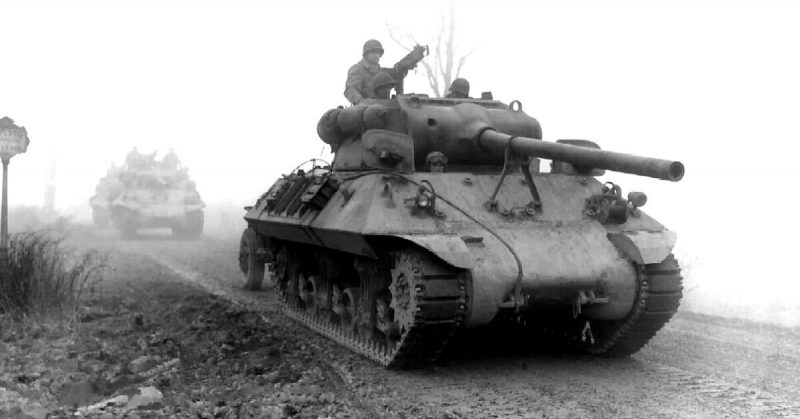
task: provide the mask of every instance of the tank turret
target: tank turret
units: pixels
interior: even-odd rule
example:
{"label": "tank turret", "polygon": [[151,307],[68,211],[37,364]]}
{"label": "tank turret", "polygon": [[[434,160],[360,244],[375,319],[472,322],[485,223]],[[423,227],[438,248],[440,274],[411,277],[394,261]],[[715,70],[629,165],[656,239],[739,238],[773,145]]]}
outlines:
{"label": "tank turret", "polygon": [[[673,181],[679,181],[684,175],[684,166],[679,162],[600,150],[597,145],[588,141],[559,143],[542,141],[542,131],[538,122],[523,112],[520,102],[514,101],[510,107],[497,101],[475,100],[445,100],[411,96],[406,96],[390,100],[368,100],[355,107],[333,109],[324,114],[318,125],[318,135],[338,152],[342,146],[351,146],[363,138],[362,133],[371,130],[383,130],[406,136],[410,141],[396,135],[394,143],[412,143],[416,161],[420,163],[429,152],[438,151],[447,155],[451,165],[495,165],[503,163],[506,148],[520,156],[544,158],[572,164],[578,172],[587,173],[592,169],[604,169]],[[339,165],[338,170],[359,169],[362,167],[352,167],[353,159],[347,159],[348,164]],[[362,149],[352,151],[363,154]]]}

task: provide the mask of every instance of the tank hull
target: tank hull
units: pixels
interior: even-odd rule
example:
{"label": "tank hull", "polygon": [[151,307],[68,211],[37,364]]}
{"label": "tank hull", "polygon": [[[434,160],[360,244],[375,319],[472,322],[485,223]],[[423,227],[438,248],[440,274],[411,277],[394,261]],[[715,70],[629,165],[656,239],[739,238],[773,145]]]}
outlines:
{"label": "tank hull", "polygon": [[[260,200],[245,216],[248,224],[260,234],[272,240],[285,241],[375,259],[383,251],[381,243],[390,238],[423,249],[450,266],[469,272],[468,301],[462,326],[475,327],[488,324],[498,316],[518,286],[525,301],[522,310],[537,310],[543,307],[571,307],[580,294],[601,296],[603,301],[585,305],[585,313],[590,319],[617,320],[624,318],[634,305],[638,277],[635,262],[610,237],[649,234],[652,247],[660,247],[659,251],[651,251],[642,263],[659,263],[668,256],[674,243],[674,234],[642,212],[623,224],[610,227],[588,217],[584,213],[586,199],[601,192],[603,184],[591,178],[554,174],[535,174],[532,179],[542,203],[541,212],[531,214],[525,211],[531,200],[530,189],[522,175],[510,175],[505,178],[496,197],[496,209],[490,210],[487,200],[500,180],[500,175],[465,173],[418,173],[407,175],[375,173],[346,178],[321,211],[290,212],[291,204],[281,211],[268,210],[268,199]],[[414,204],[421,182],[428,182],[449,204],[439,201],[434,212],[417,210]],[[286,187],[282,182],[295,183],[300,181],[282,180],[271,189],[272,193]],[[522,277],[515,259],[515,253],[520,262]],[[286,193],[285,201],[293,197]]]}
{"label": "tank hull", "polygon": [[202,234],[204,223],[203,205],[183,205],[167,203],[155,203],[143,202],[135,204],[124,204],[116,203],[111,205],[109,212],[110,223],[116,227],[124,237],[129,238],[133,237],[139,229],[154,228],[169,228],[177,238],[197,238]]}

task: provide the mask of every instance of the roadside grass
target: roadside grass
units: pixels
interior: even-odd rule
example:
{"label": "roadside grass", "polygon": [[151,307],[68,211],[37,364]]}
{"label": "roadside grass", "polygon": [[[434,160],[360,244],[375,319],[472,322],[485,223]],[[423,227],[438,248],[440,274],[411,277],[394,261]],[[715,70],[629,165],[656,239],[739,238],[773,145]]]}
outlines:
{"label": "roadside grass", "polygon": [[106,266],[106,259],[103,254],[92,251],[80,254],[67,248],[63,234],[59,235],[51,231],[38,231],[36,232],[23,232],[12,235],[5,253],[0,249],[0,338],[9,333],[35,334],[48,325],[58,327],[66,322],[71,323],[75,321],[81,296],[85,290],[99,281]]}

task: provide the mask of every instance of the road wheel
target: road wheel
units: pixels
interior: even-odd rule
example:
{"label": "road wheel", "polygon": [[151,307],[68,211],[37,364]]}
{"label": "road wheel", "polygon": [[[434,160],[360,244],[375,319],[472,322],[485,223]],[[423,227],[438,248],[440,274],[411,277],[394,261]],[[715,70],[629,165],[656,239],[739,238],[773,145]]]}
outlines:
{"label": "road wheel", "polygon": [[[344,255],[335,251],[282,242],[274,263],[274,281],[283,306],[287,314],[313,330],[389,368],[417,368],[432,365],[440,355],[455,332],[461,326],[467,307],[468,271],[452,267],[425,250],[390,245],[391,251],[379,251],[377,260]],[[312,297],[314,307],[329,306],[332,314],[326,315],[309,308]]]}
{"label": "road wheel", "polygon": [[253,291],[260,290],[264,279],[265,271],[265,263],[257,256],[257,251],[261,246],[261,240],[256,232],[251,228],[246,228],[243,233],[240,242],[239,266],[244,275],[245,283],[245,289]]}

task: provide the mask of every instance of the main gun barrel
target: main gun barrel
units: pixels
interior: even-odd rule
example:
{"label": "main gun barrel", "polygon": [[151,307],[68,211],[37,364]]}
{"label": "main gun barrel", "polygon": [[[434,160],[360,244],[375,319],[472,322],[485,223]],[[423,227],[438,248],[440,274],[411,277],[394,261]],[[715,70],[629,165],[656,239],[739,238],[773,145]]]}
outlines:
{"label": "main gun barrel", "polygon": [[483,149],[501,149],[507,147],[517,154],[566,162],[580,166],[603,169],[673,181],[680,181],[684,174],[684,165],[680,162],[632,155],[567,144],[548,142],[536,139],[514,136],[498,132],[492,129],[485,129],[478,137],[478,146]]}

